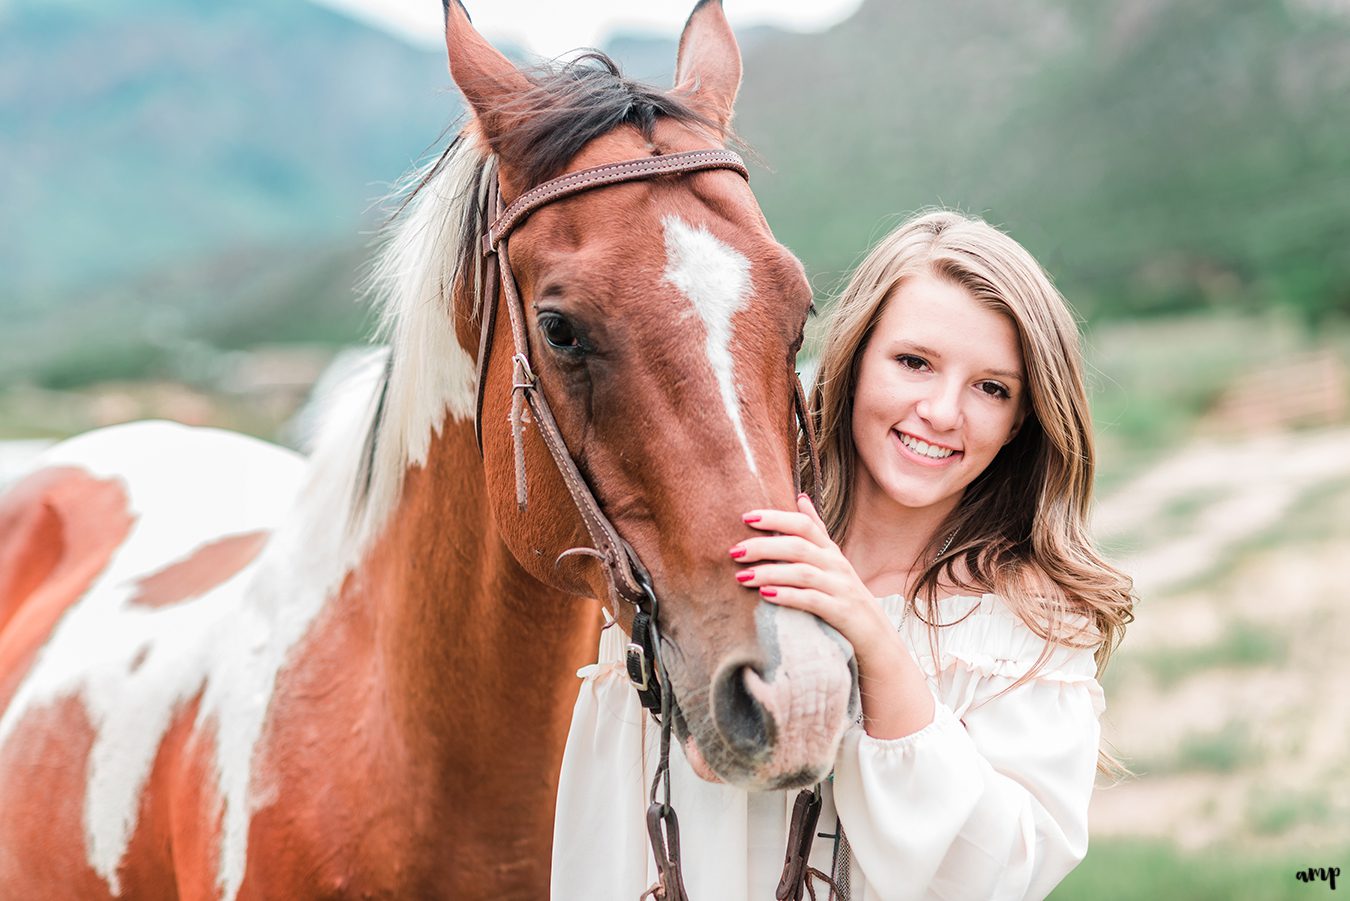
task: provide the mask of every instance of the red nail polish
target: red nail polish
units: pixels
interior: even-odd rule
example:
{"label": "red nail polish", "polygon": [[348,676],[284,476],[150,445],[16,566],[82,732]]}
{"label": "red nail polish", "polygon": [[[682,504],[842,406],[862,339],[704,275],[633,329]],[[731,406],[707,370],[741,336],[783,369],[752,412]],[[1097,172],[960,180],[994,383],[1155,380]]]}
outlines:
{"label": "red nail polish", "polygon": [[743,521],[748,524],[753,523],[760,521],[761,517],[758,515],[752,515],[748,514],[743,517]]}
{"label": "red nail polish", "polygon": [[730,549],[729,553],[732,558],[738,559],[746,554],[746,549],[738,545]]}
{"label": "red nail polish", "polygon": [[755,574],[753,570],[746,570],[737,573],[736,576],[737,581],[743,583],[752,580]]}
{"label": "red nail polish", "polygon": [[768,587],[761,587],[760,592],[763,596],[768,597],[776,597],[777,593],[776,589]]}

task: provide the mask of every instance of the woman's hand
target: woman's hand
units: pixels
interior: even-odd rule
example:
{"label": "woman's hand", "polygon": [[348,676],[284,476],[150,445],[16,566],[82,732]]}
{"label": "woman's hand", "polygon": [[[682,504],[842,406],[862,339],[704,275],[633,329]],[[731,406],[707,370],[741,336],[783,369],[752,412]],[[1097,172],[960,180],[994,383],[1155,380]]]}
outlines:
{"label": "woman's hand", "polygon": [[934,701],[922,674],[884,610],[834,542],[806,494],[798,496],[798,512],[769,509],[751,510],[742,519],[754,529],[779,533],[750,538],[730,549],[731,558],[745,566],[735,576],[747,588],[757,589],[768,602],[813,613],[836,629],[852,644],[860,675],[865,728],[876,738],[899,738],[917,731],[933,721]]}
{"label": "woman's hand", "polygon": [[742,519],[754,529],[779,533],[744,540],[729,552],[737,563],[748,565],[735,576],[747,588],[758,589],[763,597],[774,604],[799,609],[814,614],[838,630],[853,645],[860,667],[875,646],[888,644],[899,648],[899,638],[878,602],[834,542],[806,494],[797,497],[798,512],[773,509],[749,510]]}

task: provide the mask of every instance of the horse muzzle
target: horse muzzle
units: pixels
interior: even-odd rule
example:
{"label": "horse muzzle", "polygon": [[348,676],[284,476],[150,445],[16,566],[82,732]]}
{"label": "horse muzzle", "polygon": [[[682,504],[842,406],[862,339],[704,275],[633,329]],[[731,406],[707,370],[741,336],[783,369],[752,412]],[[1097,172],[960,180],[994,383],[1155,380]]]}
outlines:
{"label": "horse muzzle", "polygon": [[801,611],[761,603],[755,613],[757,647],[727,653],[713,668],[704,689],[691,684],[693,675],[677,668],[670,673],[677,698],[681,699],[673,726],[693,770],[704,779],[725,781],[748,790],[782,790],[804,787],[821,780],[832,768],[840,740],[859,710],[857,672],[851,645],[835,630],[816,617]]}

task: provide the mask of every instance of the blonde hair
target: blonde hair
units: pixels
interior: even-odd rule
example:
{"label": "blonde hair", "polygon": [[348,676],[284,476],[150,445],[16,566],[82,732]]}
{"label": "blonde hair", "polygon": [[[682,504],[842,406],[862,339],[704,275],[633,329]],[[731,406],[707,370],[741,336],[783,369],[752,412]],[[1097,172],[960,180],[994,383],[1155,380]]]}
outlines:
{"label": "blonde hair", "polygon": [[[1078,328],[1066,302],[1036,260],[1012,238],[979,219],[941,210],[923,213],[903,223],[878,243],[860,264],[829,312],[810,405],[819,448],[822,484],[820,512],[835,541],[842,544],[852,523],[849,496],[859,463],[852,437],[852,413],[860,360],[887,303],[906,279],[924,272],[963,288],[988,308],[1008,316],[1015,325],[1027,378],[1027,415],[1019,431],[965,491],[958,505],[934,534],[919,559],[927,561],[905,595],[911,609],[921,593],[926,596],[930,628],[951,624],[934,623],[939,582],[999,594],[1025,623],[1047,641],[1046,652],[1012,688],[1029,678],[1044,664],[1056,643],[1087,647],[1100,643],[1095,655],[1099,677],[1133,616],[1132,580],[1105,561],[1095,548],[1087,529],[1094,474],[1094,448]],[[1075,613],[1087,617],[1087,629],[1068,631],[1065,621]],[[1102,770],[1120,772],[1119,765],[1107,755]]]}

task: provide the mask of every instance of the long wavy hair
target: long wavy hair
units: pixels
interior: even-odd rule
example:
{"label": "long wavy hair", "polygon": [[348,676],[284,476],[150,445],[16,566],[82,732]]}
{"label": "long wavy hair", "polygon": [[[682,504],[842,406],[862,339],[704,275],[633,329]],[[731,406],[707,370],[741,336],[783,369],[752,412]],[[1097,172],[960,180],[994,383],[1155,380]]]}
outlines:
{"label": "long wavy hair", "polygon": [[[1017,684],[1033,676],[1057,643],[1098,647],[1095,656],[1099,676],[1133,616],[1132,579],[1106,562],[1095,548],[1087,527],[1095,461],[1078,326],[1067,303],[1035,259],[1012,238],[981,220],[950,211],[929,211],[904,222],[876,245],[855,271],[828,313],[810,405],[819,448],[822,480],[821,514],[838,544],[847,537],[853,512],[849,502],[859,462],[852,435],[853,402],[861,358],[887,303],[905,280],[923,272],[966,289],[979,303],[1008,317],[1015,325],[1027,375],[1027,415],[1019,432],[966,489],[956,508],[930,537],[906,594],[906,604],[934,630],[947,624],[936,622],[939,583],[998,594],[1048,644],[1045,654]],[[1088,628],[1069,628],[1076,614],[1087,617]],[[916,609],[922,595],[927,610]]]}

